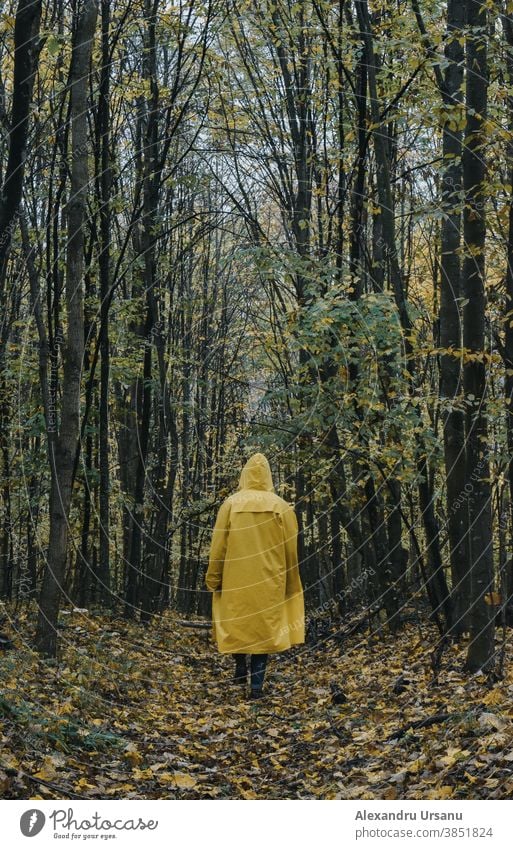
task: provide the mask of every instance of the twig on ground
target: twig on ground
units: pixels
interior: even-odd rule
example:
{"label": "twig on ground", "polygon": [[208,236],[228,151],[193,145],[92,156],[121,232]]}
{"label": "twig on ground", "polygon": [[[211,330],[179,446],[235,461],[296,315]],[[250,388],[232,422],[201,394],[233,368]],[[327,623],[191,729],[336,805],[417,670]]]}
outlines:
{"label": "twig on ground", "polygon": [[455,716],[453,713],[440,713],[424,719],[423,720],[413,721],[402,727],[385,739],[385,742],[389,742],[400,739],[406,735],[411,730],[415,730],[429,727],[433,725],[442,723]]}
{"label": "twig on ground", "polygon": [[21,770],[5,766],[0,763],[0,767],[8,776],[19,776],[33,783],[39,784],[53,790],[58,793],[60,797],[67,797],[79,800],[85,800],[87,797],[75,793],[65,788],[27,773]]}

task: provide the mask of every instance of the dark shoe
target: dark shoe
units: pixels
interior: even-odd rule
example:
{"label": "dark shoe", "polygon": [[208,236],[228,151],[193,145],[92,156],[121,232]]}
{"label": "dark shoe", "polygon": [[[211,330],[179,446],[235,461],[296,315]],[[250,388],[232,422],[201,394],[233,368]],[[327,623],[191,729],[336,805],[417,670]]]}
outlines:
{"label": "dark shoe", "polygon": [[259,699],[263,697],[264,695],[262,689],[251,689],[250,694],[250,699],[253,700]]}
{"label": "dark shoe", "polygon": [[260,654],[258,655],[252,654],[250,663],[251,671],[251,689],[253,690],[262,691],[265,675],[266,667],[268,656],[265,654]]}
{"label": "dark shoe", "polygon": [[237,686],[246,686],[247,682],[247,673],[243,674],[235,673],[234,677],[231,680],[231,684]]}

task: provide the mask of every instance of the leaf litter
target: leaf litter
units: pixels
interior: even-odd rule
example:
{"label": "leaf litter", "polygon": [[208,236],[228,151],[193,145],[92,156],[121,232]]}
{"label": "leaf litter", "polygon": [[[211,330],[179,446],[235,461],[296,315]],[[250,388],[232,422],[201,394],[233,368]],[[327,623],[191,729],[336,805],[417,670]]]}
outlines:
{"label": "leaf litter", "polygon": [[410,623],[394,636],[352,634],[343,640],[331,639],[269,657],[264,699],[252,703],[240,687],[232,686],[233,660],[218,653],[208,630],[189,628],[172,613],[166,613],[147,627],[101,615],[67,614],[58,663],[43,662],[30,648],[31,628],[27,615],[18,617],[13,649],[0,657],[0,670],[4,684],[0,705],[0,791],[3,798],[266,799],[504,799],[513,796],[513,648],[508,640],[504,678],[494,683],[481,674],[470,677],[463,672],[466,645],[448,645],[435,678],[430,664],[436,632],[421,637]]}

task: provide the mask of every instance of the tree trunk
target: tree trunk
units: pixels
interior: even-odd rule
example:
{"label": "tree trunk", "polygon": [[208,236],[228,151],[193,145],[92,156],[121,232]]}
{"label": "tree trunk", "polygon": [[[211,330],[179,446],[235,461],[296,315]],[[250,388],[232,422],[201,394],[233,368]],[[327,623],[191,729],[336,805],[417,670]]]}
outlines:
{"label": "tree trunk", "polygon": [[47,563],[39,600],[39,614],[36,635],[37,650],[44,655],[54,657],[57,651],[57,622],[67,554],[69,512],[71,503],[74,462],[80,426],[80,393],[82,362],[84,349],[83,297],[84,249],[84,225],[88,179],[87,115],[87,97],[89,70],[97,15],[96,0],[85,0],[78,18],[74,39],[70,77],[71,152],[72,156],[70,195],[67,210],[66,304],[67,310],[67,324],[62,392],[61,423],[47,419],[47,430],[57,431],[56,440],[49,440],[49,456],[51,475],[50,504],[50,534]]}
{"label": "tree trunk", "polygon": [[110,269],[110,259],[111,221],[110,200],[112,181],[112,174],[110,158],[110,108],[109,104],[110,74],[111,67],[109,38],[110,24],[110,0],[102,0],[101,7],[102,29],[102,61],[98,113],[98,130],[100,149],[100,196],[101,202],[100,215],[101,251],[99,257],[100,294],[100,327],[101,339],[100,346],[101,362],[100,385],[99,426],[99,587],[99,597],[107,604],[110,600],[109,499],[110,495],[109,450],[109,384],[110,362],[109,317],[111,274]]}
{"label": "tree trunk", "polygon": [[0,281],[4,279],[5,263],[8,253],[22,195],[22,191],[31,104],[34,80],[41,45],[39,35],[42,0],[19,0],[15,21],[14,36],[14,70],[12,111],[10,124],[8,161],[0,201]]}
{"label": "tree trunk", "polygon": [[[504,323],[504,359],[506,372],[504,389],[505,397],[507,436],[508,453],[509,457],[507,475],[510,495],[509,502],[511,527],[513,528],[513,188],[510,196],[508,230],[507,263],[505,278],[506,293]],[[513,22],[510,16],[504,14],[501,18],[506,41],[509,49],[506,53],[507,78],[511,92],[508,96],[508,117],[509,129],[513,139]],[[513,140],[507,146],[507,156],[509,183],[513,187]],[[509,565],[506,582],[507,592],[506,602],[510,603],[513,593],[513,573]]]}
{"label": "tree trunk", "polygon": [[14,61],[12,107],[9,125],[8,159],[0,197],[0,452],[2,464],[2,498],[3,504],[0,548],[1,594],[10,599],[12,592],[13,561],[11,556],[12,546],[10,420],[11,422],[10,393],[7,381],[7,356],[6,351],[10,330],[5,282],[8,256],[13,233],[15,229],[22,193],[25,161],[33,87],[40,47],[39,35],[42,0],[19,0],[14,27]]}
{"label": "tree trunk", "polygon": [[464,508],[461,497],[465,480],[464,412],[456,407],[456,399],[461,390],[461,375],[460,269],[461,203],[462,177],[461,166],[462,144],[462,131],[458,129],[463,96],[462,92],[464,47],[459,43],[464,24],[464,7],[461,0],[449,0],[447,11],[447,39],[445,50],[447,64],[443,81],[442,95],[444,104],[450,112],[443,129],[443,167],[441,192],[444,215],[441,226],[441,279],[439,325],[440,329],[440,346],[444,351],[440,358],[440,398],[447,402],[443,409],[444,451],[446,478],[446,506],[452,582],[453,615],[452,630],[457,636],[466,630],[467,612],[462,600],[468,597],[468,582]]}
{"label": "tree trunk", "polygon": [[[376,179],[380,216],[380,244],[383,248],[384,264],[395,300],[403,335],[406,362],[411,394],[415,393],[415,366],[411,343],[412,323],[409,313],[403,280],[398,258],[395,230],[394,209],[385,128],[382,120],[378,92],[376,71],[378,59],[374,50],[373,33],[368,7],[367,0],[355,0],[362,40],[365,50],[369,85],[371,118],[373,126],[372,134],[376,159]],[[439,531],[432,494],[429,490],[427,452],[425,441],[421,428],[422,424],[420,420],[416,439],[416,462],[419,478],[418,488],[430,565],[429,583],[437,590],[434,613],[438,618],[438,608],[443,608],[446,625],[451,621],[451,604],[443,570],[440,548]]]}
{"label": "tree trunk", "polygon": [[465,488],[468,523],[468,538],[470,585],[469,611],[470,639],[466,664],[469,671],[490,668],[493,664],[494,640],[494,621],[492,606],[485,603],[485,595],[490,591],[493,578],[493,555],[490,472],[487,450],[485,337],[485,243],[486,231],[485,208],[486,197],[485,190],[486,165],[483,156],[483,146],[486,136],[485,124],[487,108],[488,69],[487,62],[487,7],[479,0],[466,0],[467,39],[466,44],[466,100],[467,120],[463,153],[463,174],[465,201],[463,220],[465,252],[462,277],[462,293],[465,299],[464,314],[463,343],[467,353],[474,356],[466,361],[464,367],[464,387],[467,404],[467,416]]}

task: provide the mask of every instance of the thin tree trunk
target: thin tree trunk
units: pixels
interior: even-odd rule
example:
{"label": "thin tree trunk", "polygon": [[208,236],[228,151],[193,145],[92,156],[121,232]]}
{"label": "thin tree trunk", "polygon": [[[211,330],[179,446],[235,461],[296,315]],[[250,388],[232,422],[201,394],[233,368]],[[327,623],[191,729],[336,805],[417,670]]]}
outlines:
{"label": "thin tree trunk", "polygon": [[6,350],[10,332],[9,312],[7,308],[6,280],[7,260],[13,233],[16,227],[19,206],[21,202],[32,95],[40,48],[39,34],[42,0],[20,0],[17,8],[14,30],[14,60],[12,106],[10,119],[7,164],[0,196],[0,453],[2,465],[2,498],[3,504],[0,549],[0,565],[3,597],[10,598],[12,593],[12,563],[11,463],[10,428],[11,414],[10,395],[7,379],[7,354]]}
{"label": "thin tree trunk", "polygon": [[417,0],[412,0],[412,5],[428,57],[435,59],[433,68],[446,113],[442,138],[443,154],[441,203],[444,213],[441,226],[441,272],[438,344],[442,349],[439,365],[440,375],[440,397],[445,403],[442,410],[444,434],[444,456],[446,475],[446,507],[452,583],[452,620],[450,626],[453,634],[460,635],[467,629],[467,611],[465,601],[469,595],[466,542],[466,513],[462,496],[465,480],[465,443],[463,410],[457,408],[457,398],[461,388],[462,371],[460,353],[462,344],[460,310],[461,287],[460,276],[461,272],[459,252],[461,239],[462,145],[461,119],[463,110],[463,94],[462,90],[464,50],[461,40],[465,22],[465,6],[463,0],[448,0],[446,38],[444,53],[446,61],[445,74],[441,70],[436,51],[428,36]]}
{"label": "thin tree trunk", "polygon": [[[513,188],[510,197],[508,229],[507,264],[505,279],[506,293],[504,324],[504,358],[506,371],[504,391],[505,395],[507,438],[509,459],[507,473],[510,494],[509,503],[511,528],[513,529]],[[508,107],[509,129],[513,136],[513,21],[509,15],[504,14],[501,18],[506,41],[509,48],[506,54],[506,64],[510,93],[508,97]],[[507,153],[509,183],[513,187],[513,140],[508,144]],[[505,601],[509,603],[513,594],[513,573],[510,562],[508,567],[506,584],[508,597]]]}
{"label": "thin tree trunk", "polygon": [[460,41],[464,25],[464,7],[461,0],[449,0],[447,11],[447,40],[445,48],[446,66],[442,92],[444,103],[451,112],[443,127],[443,167],[441,192],[444,214],[441,226],[440,346],[443,350],[440,360],[440,397],[446,402],[443,411],[444,449],[446,480],[447,527],[450,550],[449,555],[451,566],[453,610],[452,633],[459,635],[467,630],[467,612],[465,601],[468,596],[469,575],[466,566],[468,559],[466,548],[466,521],[464,505],[461,496],[465,481],[465,451],[464,414],[461,408],[457,409],[457,397],[461,390],[461,326],[460,262],[459,253],[461,235],[462,145],[462,132],[459,126],[463,94],[462,90],[464,49]]}
{"label": "thin tree trunk", "polygon": [[101,335],[100,348],[101,359],[99,421],[99,583],[99,594],[104,603],[108,603],[110,599],[110,574],[109,501],[110,496],[109,405],[110,345],[109,336],[109,315],[111,278],[110,265],[111,217],[110,200],[112,181],[112,172],[110,158],[110,110],[109,99],[111,62],[109,41],[110,23],[110,0],[102,0],[101,5],[102,33],[102,61],[98,113],[98,129],[100,149],[100,195],[101,201],[100,214],[101,251],[99,257],[100,295],[100,331]]}
{"label": "thin tree trunk", "polygon": [[144,605],[145,585],[145,570],[142,565],[144,512],[144,499],[147,457],[148,453],[153,392],[152,387],[153,338],[157,324],[156,303],[153,289],[156,277],[156,261],[155,252],[158,202],[161,166],[158,161],[159,95],[157,72],[156,28],[159,0],[145,0],[144,12],[145,20],[145,44],[143,68],[143,78],[149,87],[149,95],[141,110],[141,138],[143,145],[141,150],[143,210],[139,250],[144,259],[144,287],[146,294],[146,316],[144,328],[145,345],[143,363],[143,379],[138,381],[138,396],[140,400],[138,415],[139,437],[133,512],[133,519],[125,609],[125,615],[129,618],[133,616],[136,608],[142,609]]}
{"label": "thin tree trunk", "polygon": [[485,208],[485,187],[486,167],[483,154],[483,144],[486,137],[485,123],[487,108],[488,69],[487,62],[487,7],[479,0],[466,0],[467,39],[466,44],[466,98],[467,120],[463,153],[463,173],[465,197],[464,218],[464,236],[465,252],[462,277],[462,292],[465,299],[463,341],[465,350],[473,357],[464,363],[464,386],[467,405],[467,419],[465,485],[468,532],[470,583],[469,616],[471,637],[466,664],[470,671],[490,668],[493,664],[494,638],[494,623],[492,607],[485,602],[485,595],[490,591],[493,577],[493,558],[491,496],[487,448],[485,339],[485,243],[486,231]]}
{"label": "thin tree trunk", "polygon": [[67,325],[62,392],[61,423],[47,421],[47,430],[57,430],[57,439],[49,441],[51,479],[50,502],[50,534],[47,565],[39,599],[39,614],[36,635],[37,650],[44,655],[54,657],[57,651],[57,622],[66,563],[69,515],[71,500],[74,462],[80,426],[80,394],[82,363],[84,348],[83,295],[84,253],[84,226],[88,180],[87,101],[88,78],[97,13],[96,0],[85,0],[78,18],[74,39],[70,77],[71,152],[72,156],[70,198],[67,209],[67,225],[68,239],[66,265],[66,291]]}
{"label": "thin tree trunk", "polygon": [[5,263],[8,253],[22,195],[22,190],[33,86],[41,45],[39,34],[42,0],[19,0],[15,21],[14,36],[14,72],[12,110],[9,135],[9,149],[7,167],[0,197],[0,281],[4,279]]}

